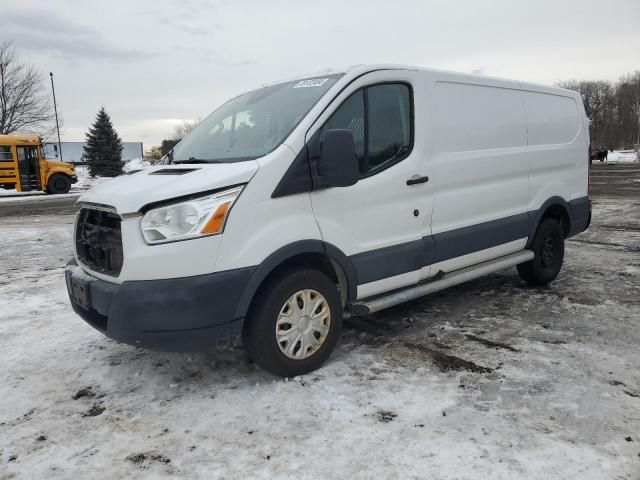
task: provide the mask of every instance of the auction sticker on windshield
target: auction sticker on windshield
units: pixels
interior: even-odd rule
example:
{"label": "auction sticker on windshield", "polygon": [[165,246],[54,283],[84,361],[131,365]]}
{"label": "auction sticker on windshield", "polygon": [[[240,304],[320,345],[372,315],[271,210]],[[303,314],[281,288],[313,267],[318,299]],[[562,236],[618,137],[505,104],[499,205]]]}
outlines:
{"label": "auction sticker on windshield", "polygon": [[323,85],[328,79],[329,78],[315,78],[317,79],[312,79],[302,80],[293,86],[293,88],[299,88],[318,87]]}

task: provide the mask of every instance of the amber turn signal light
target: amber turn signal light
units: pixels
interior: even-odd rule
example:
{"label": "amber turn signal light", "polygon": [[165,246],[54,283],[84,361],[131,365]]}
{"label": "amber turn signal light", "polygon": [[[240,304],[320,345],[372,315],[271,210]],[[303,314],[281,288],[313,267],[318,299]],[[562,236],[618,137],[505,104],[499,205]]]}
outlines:
{"label": "amber turn signal light", "polygon": [[232,201],[228,201],[219,205],[213,215],[205,225],[201,231],[201,233],[206,234],[212,234],[221,233],[227,214],[232,203]]}

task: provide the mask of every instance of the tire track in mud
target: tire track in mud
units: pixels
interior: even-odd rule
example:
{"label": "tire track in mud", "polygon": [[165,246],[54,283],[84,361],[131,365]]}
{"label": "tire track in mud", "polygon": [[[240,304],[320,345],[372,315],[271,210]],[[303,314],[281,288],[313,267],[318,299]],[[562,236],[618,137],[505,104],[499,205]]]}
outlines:
{"label": "tire track in mud", "polygon": [[404,342],[402,345],[411,349],[415,349],[427,354],[438,368],[443,372],[452,371],[459,371],[464,370],[480,374],[493,372],[495,369],[479,365],[471,361],[463,359],[454,355],[447,354],[441,351],[432,349],[425,345],[408,342]]}
{"label": "tire track in mud", "polygon": [[636,232],[640,233],[640,226],[630,225],[624,226],[620,225],[602,224],[604,225],[600,225],[597,227],[602,229],[609,230],[618,231],[631,232]]}
{"label": "tire track in mud", "polygon": [[497,342],[470,334],[465,334],[465,337],[470,340],[481,344],[491,348],[508,350],[512,352],[519,352],[519,350],[505,343]]}
{"label": "tire track in mud", "polygon": [[640,247],[636,246],[631,246],[618,243],[610,242],[604,242],[592,240],[582,239],[576,238],[572,238],[567,241],[571,242],[582,243],[594,245],[604,247],[615,247],[619,248],[624,251],[633,253],[640,252]]}
{"label": "tire track in mud", "polygon": [[[467,371],[480,374],[491,373],[496,369],[476,364],[472,361],[444,352],[440,348],[450,349],[451,347],[436,340],[419,343],[412,341],[402,341],[397,338],[397,333],[406,328],[402,322],[392,323],[378,321],[372,318],[353,316],[344,319],[344,325],[346,329],[360,332],[365,334],[364,342],[373,345],[380,345],[390,343],[394,343],[410,350],[419,352],[429,358],[438,369],[443,372],[456,371]],[[494,348],[498,345],[508,350],[519,351],[512,347],[471,335],[486,346]]]}

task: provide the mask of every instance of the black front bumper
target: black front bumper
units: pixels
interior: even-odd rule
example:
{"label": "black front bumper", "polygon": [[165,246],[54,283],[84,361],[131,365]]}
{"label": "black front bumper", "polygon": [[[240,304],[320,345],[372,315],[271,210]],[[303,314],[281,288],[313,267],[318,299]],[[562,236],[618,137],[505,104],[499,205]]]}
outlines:
{"label": "black front bumper", "polygon": [[243,319],[233,317],[238,302],[255,268],[245,268],[185,278],[142,281],[129,281],[118,284],[103,281],[88,275],[76,264],[74,259],[67,264],[65,272],[68,294],[74,311],[92,326],[112,339],[131,345],[166,351],[197,351],[212,347],[225,348],[239,343]]}
{"label": "black front bumper", "polygon": [[74,184],[78,182],[78,180],[77,176],[70,176],[70,180],[71,184]]}

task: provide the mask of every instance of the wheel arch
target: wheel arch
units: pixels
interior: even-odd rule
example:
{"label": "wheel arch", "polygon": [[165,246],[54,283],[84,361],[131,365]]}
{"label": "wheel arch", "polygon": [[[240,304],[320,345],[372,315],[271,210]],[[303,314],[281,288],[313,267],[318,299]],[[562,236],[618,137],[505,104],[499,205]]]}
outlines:
{"label": "wheel arch", "polygon": [[546,200],[539,209],[534,212],[529,212],[529,234],[526,248],[530,247],[541,220],[545,218],[553,218],[559,221],[563,229],[565,238],[569,237],[572,230],[572,222],[571,209],[569,203],[561,197],[555,196]]}
{"label": "wheel arch", "polygon": [[56,167],[51,167],[47,169],[46,176],[46,182],[48,183],[50,178],[55,175],[58,174],[62,174],[66,176],[67,176],[70,180],[73,175],[74,174],[67,169],[62,167],[54,166]]}
{"label": "wheel arch", "polygon": [[357,292],[357,275],[353,264],[343,252],[335,246],[320,240],[302,240],[284,246],[269,255],[257,268],[252,275],[239,300],[234,318],[245,318],[254,299],[256,294],[269,278],[286,268],[297,266],[305,266],[317,269],[331,277],[340,287],[342,298],[344,304],[355,301]]}
{"label": "wheel arch", "polygon": [[47,192],[50,193],[50,183],[53,178],[57,176],[65,176],[69,183],[69,185],[73,184],[72,177],[68,171],[56,169],[51,171],[47,172],[46,182],[44,187]]}

